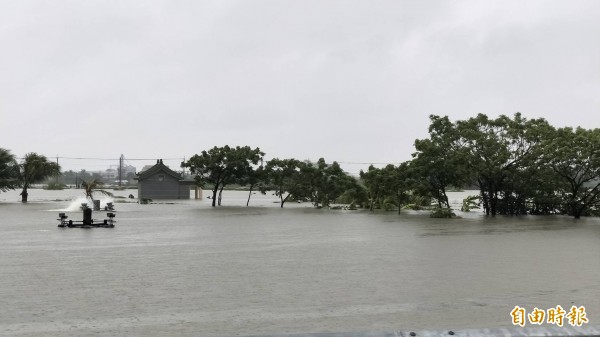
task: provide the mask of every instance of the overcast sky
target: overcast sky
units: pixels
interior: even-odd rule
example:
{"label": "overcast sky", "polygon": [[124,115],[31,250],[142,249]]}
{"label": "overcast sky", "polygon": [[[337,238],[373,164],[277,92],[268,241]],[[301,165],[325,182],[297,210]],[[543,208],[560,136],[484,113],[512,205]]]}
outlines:
{"label": "overcast sky", "polygon": [[[97,170],[116,164],[121,153],[139,170],[146,162],[133,159],[162,158],[173,167],[192,155],[215,146],[247,145],[261,148],[270,157],[339,161],[347,171],[355,173],[368,165],[350,163],[397,163],[410,159],[415,138],[427,138],[428,115],[447,115],[453,120],[470,118],[480,112],[493,116],[522,112],[526,118],[544,117],[555,126],[600,127],[600,1],[508,1],[333,1],[329,0],[267,1],[160,1],[156,0],[104,1],[16,1],[0,0],[0,145],[19,157],[31,151],[60,158],[63,168]],[[114,162],[66,159],[73,158],[115,158]]]}

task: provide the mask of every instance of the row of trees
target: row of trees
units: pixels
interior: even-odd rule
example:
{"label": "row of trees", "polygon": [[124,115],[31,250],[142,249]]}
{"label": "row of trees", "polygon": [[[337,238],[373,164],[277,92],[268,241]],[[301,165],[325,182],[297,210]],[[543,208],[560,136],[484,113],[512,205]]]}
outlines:
{"label": "row of trees", "polygon": [[[111,179],[103,177],[101,173],[88,171],[84,169],[77,171],[70,170],[66,171],[63,171],[56,181],[60,184],[67,185],[73,185],[78,186],[84,182],[88,182],[94,180],[104,183],[108,184],[113,183],[115,179]],[[129,172],[121,178],[129,183],[133,183],[136,176],[134,172]]]}
{"label": "row of trees", "polygon": [[241,147],[215,147],[191,158],[182,164],[195,174],[199,186],[212,186],[213,206],[221,204],[221,192],[226,185],[237,184],[250,187],[250,195],[253,190],[271,191],[280,198],[281,207],[289,200],[309,200],[317,207],[327,206],[341,197],[347,202],[362,204],[372,210],[376,208],[388,209],[417,208],[430,205],[433,200],[439,214],[449,217],[452,213],[447,194],[449,189],[469,187],[479,189],[479,196],[465,200],[465,211],[480,204],[487,215],[554,214],[567,214],[578,218],[583,215],[597,215],[600,203],[600,129],[589,130],[581,128],[555,128],[544,119],[527,119],[518,113],[511,117],[502,115],[494,119],[482,114],[469,119],[452,122],[448,117],[430,116],[429,138],[415,140],[415,152],[412,159],[403,163],[379,168],[371,166],[356,179],[345,173],[336,162],[329,164],[322,158],[315,162],[276,158],[263,163],[264,154],[259,148]]}
{"label": "row of trees", "polygon": [[367,172],[361,172],[361,177],[368,191],[372,206],[377,203],[384,204],[386,199],[399,205],[411,194],[434,198],[441,209],[450,209],[446,192],[452,187],[473,186],[479,190],[479,200],[487,215],[552,214],[567,214],[578,218],[583,215],[597,215],[600,202],[600,129],[589,130],[581,128],[555,128],[543,119],[526,119],[518,113],[511,118],[504,115],[492,120],[484,114],[465,120],[452,122],[446,117],[430,116],[429,138],[416,140],[414,158],[398,166],[390,165],[382,169],[370,167]]}
{"label": "row of trees", "polygon": [[[432,199],[442,215],[452,215],[447,193],[450,188],[472,187],[479,190],[478,201],[487,215],[552,214],[567,214],[578,218],[583,215],[598,215],[600,202],[600,129],[568,128],[555,128],[543,119],[527,119],[518,113],[511,117],[502,115],[494,119],[482,114],[469,119],[452,122],[448,117],[430,116],[429,138],[415,140],[415,152],[412,159],[400,164],[377,168],[371,166],[356,179],[343,171],[337,162],[328,163],[322,158],[316,162],[277,158],[264,162],[264,153],[259,148],[243,147],[215,147],[194,156],[181,164],[195,174],[198,186],[212,189],[212,206],[221,205],[223,188],[233,184],[249,187],[249,201],[253,191],[271,192],[279,197],[281,208],[289,200],[311,201],[315,207],[328,206],[337,200],[370,208],[395,209],[429,206]],[[0,148],[0,190],[22,188],[22,200],[27,202],[27,188],[32,184],[59,173],[60,167],[43,156],[31,152],[18,164],[10,151]],[[471,197],[465,204],[467,210],[478,202]]]}
{"label": "row of trees", "polygon": [[[32,184],[38,183],[46,180],[51,177],[57,177],[61,174],[59,164],[48,160],[45,156],[34,153],[27,153],[20,164],[9,150],[0,147],[0,192],[21,188],[21,202],[28,202],[28,190]],[[90,175],[81,175],[79,180],[85,196],[93,202],[94,200],[93,196],[97,193],[112,196],[110,192],[101,189],[103,183],[98,179]]]}
{"label": "row of trees", "polygon": [[9,150],[0,148],[0,191],[4,192],[8,190],[13,190],[17,188],[22,188],[21,195],[22,202],[27,202],[28,198],[28,189],[32,184],[43,181],[49,177],[60,174],[60,166],[56,163],[48,160],[45,156],[34,153],[27,153],[20,164]]}
{"label": "row of trees", "polygon": [[253,149],[247,146],[241,147],[216,147],[193,156],[187,161],[182,163],[182,167],[187,167],[196,177],[197,184],[202,187],[210,187],[212,192],[212,206],[221,205],[223,188],[228,185],[235,184],[249,187],[249,197],[248,202],[253,191],[257,190],[263,193],[270,191],[279,197],[281,208],[289,200],[304,200],[311,201],[315,207],[328,206],[344,193],[357,194],[352,198],[361,199],[359,194],[362,189],[357,180],[345,173],[336,161],[328,165],[322,157],[316,163],[294,159],[281,159],[277,158],[264,162],[264,153],[258,148]]}

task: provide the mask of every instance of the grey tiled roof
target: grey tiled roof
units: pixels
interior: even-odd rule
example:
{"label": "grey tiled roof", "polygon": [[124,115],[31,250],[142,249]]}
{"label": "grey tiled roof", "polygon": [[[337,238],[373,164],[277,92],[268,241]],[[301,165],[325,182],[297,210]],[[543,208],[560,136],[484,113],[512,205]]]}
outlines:
{"label": "grey tiled roof", "polygon": [[148,169],[137,174],[137,181],[141,181],[149,178],[160,172],[162,172],[173,177],[179,181],[183,181],[184,179],[182,175],[172,170],[167,166],[163,164],[162,160],[158,160],[156,164]]}

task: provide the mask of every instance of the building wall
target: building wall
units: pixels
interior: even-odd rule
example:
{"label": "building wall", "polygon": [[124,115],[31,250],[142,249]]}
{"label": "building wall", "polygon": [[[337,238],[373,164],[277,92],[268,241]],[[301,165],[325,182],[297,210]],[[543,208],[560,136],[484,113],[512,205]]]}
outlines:
{"label": "building wall", "polygon": [[189,184],[180,184],[179,189],[179,198],[182,199],[190,199],[191,190]]}
{"label": "building wall", "polygon": [[[178,180],[165,173],[161,172],[139,182],[138,187],[138,198],[140,199],[144,198],[157,199],[190,199],[189,186],[184,186],[188,188],[188,194],[182,193],[182,187]],[[162,180],[160,179],[162,174]]]}

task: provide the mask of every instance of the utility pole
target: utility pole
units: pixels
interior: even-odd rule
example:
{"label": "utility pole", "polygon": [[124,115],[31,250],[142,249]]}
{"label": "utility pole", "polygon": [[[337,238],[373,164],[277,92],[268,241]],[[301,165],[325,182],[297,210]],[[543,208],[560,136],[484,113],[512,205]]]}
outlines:
{"label": "utility pole", "polygon": [[124,157],[123,154],[121,154],[119,162],[119,186],[121,186],[122,182],[122,173]]}
{"label": "utility pole", "polygon": [[[55,181],[58,186],[58,180],[59,174],[57,174],[55,178]],[[59,166],[59,160],[58,153],[56,159],[57,166]]]}

